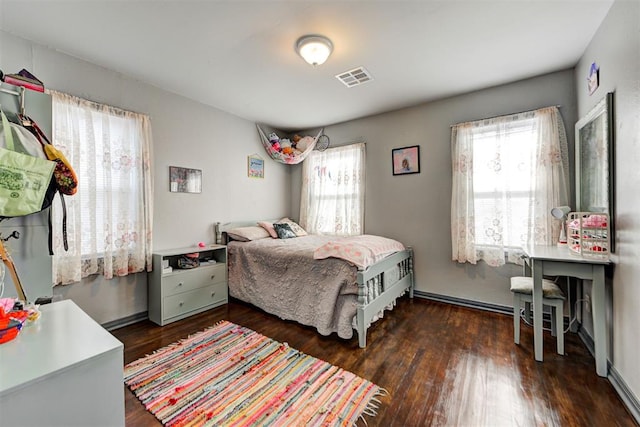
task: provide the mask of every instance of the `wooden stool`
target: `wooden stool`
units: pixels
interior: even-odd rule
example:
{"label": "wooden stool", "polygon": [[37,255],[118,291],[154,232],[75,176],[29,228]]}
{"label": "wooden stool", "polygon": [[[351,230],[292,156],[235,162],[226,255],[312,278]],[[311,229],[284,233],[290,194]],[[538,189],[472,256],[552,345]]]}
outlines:
{"label": "wooden stool", "polygon": [[[557,353],[564,356],[564,332],[563,309],[565,297],[561,289],[553,282],[543,278],[543,304],[552,307],[551,320],[551,328],[552,336],[557,336]],[[533,280],[531,277],[516,276],[511,278],[511,291],[514,297],[513,309],[514,323],[514,343],[520,344],[520,313],[521,303],[525,302],[525,309],[527,318],[529,318],[530,306],[532,302]]]}

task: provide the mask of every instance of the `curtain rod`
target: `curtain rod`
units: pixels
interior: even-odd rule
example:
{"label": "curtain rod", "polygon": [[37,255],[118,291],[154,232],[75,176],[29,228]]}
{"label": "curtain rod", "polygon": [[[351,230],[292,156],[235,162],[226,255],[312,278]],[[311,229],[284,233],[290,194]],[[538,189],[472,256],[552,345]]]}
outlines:
{"label": "curtain rod", "polygon": [[0,83],[0,91],[6,93],[19,97],[19,101],[20,113],[22,115],[24,115],[25,111],[25,106],[24,108],[25,100],[25,88],[21,86],[20,88],[19,86],[19,92],[1,87],[2,83]]}
{"label": "curtain rod", "polygon": [[[547,107],[543,107],[530,110],[526,110],[518,112],[500,115],[493,116],[475,120],[467,121],[450,125],[450,129],[456,126],[487,120],[490,120],[495,118],[504,117],[532,112],[545,108],[549,108],[549,106]],[[563,106],[559,105],[554,106],[559,109]]]}
{"label": "curtain rod", "polygon": [[20,96],[21,94],[22,93],[13,90],[7,89],[3,87],[2,86],[2,82],[0,82],[0,91],[6,93],[17,96]]}

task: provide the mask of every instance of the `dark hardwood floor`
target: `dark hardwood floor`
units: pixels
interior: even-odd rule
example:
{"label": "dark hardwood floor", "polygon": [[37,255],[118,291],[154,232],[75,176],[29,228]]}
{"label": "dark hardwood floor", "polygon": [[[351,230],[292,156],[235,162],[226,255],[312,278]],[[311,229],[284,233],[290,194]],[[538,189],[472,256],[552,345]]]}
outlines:
{"label": "dark hardwood floor", "polygon": [[[389,391],[390,396],[384,397],[377,418],[366,417],[369,426],[637,426],[609,381],[596,375],[594,360],[576,334],[566,333],[565,356],[555,354],[555,339],[545,332],[544,363],[534,361],[532,329],[522,324],[521,346],[513,344],[512,317],[419,299],[412,301],[405,297],[398,302],[398,307],[369,329],[367,349],[359,349],[356,337],[346,341],[334,335],[324,338],[313,329],[279,319],[238,301],[163,327],[144,321],[111,332],[124,343],[125,364],[224,319],[249,328],[370,380]],[[156,426],[161,425],[142,405],[129,390],[125,388],[126,426]]]}

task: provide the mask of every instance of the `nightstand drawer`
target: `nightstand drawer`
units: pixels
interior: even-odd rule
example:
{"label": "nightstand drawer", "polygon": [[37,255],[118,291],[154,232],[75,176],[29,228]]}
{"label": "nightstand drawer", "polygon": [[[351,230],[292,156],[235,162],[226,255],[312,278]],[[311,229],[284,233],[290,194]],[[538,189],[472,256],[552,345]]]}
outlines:
{"label": "nightstand drawer", "polygon": [[228,294],[226,282],[225,282],[170,296],[164,298],[163,313],[163,318],[168,319],[210,305],[226,302]]}
{"label": "nightstand drawer", "polygon": [[179,274],[173,274],[164,277],[162,283],[162,292],[164,297],[201,288],[209,285],[226,281],[226,264],[219,264],[217,265],[206,265],[190,270],[179,270]]}

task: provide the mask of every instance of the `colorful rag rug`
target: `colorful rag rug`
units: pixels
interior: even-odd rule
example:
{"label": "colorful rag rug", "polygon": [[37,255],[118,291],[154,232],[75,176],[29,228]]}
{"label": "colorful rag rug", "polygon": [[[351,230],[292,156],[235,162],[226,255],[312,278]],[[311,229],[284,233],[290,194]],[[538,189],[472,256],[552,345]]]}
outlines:
{"label": "colorful rag rug", "polygon": [[155,352],[125,366],[125,383],[149,410],[164,424],[170,426],[350,426],[366,415],[375,416],[377,396],[387,393],[371,382],[316,358],[309,356],[251,330],[222,320],[214,326]]}

